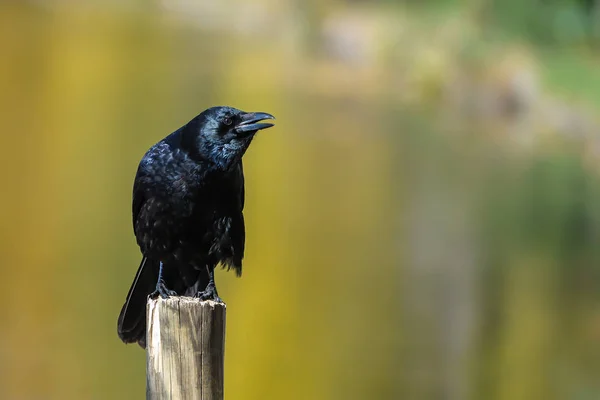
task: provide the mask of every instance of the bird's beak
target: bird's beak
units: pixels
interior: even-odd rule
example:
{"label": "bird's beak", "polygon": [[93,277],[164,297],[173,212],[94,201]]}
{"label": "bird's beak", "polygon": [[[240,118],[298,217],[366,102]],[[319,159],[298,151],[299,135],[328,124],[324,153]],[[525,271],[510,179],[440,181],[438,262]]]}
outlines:
{"label": "bird's beak", "polygon": [[243,114],[241,118],[241,122],[234,128],[237,133],[243,133],[245,132],[256,131],[274,126],[270,123],[259,123],[259,121],[270,119],[275,119],[275,117],[270,114],[261,112],[257,112],[253,113],[249,113]]}

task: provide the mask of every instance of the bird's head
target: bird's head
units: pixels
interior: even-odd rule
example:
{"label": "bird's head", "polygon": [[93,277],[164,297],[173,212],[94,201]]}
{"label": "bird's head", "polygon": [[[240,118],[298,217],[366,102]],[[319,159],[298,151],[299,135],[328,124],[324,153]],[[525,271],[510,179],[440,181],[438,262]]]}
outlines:
{"label": "bird's head", "polygon": [[260,122],[269,119],[275,119],[272,115],[262,112],[245,112],[231,107],[220,106],[210,108],[204,111],[187,124],[185,128],[186,135],[191,137],[196,152],[201,156],[213,162],[220,168],[226,170],[241,160],[257,131],[274,126],[270,123]]}

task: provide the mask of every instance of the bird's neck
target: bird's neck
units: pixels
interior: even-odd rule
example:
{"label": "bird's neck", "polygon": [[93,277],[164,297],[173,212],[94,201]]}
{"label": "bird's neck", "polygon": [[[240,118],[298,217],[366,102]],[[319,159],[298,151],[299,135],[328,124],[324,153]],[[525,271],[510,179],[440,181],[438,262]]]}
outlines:
{"label": "bird's neck", "polygon": [[220,172],[220,173],[232,171],[239,163],[248,146],[242,149],[231,150],[226,146],[216,144],[206,140],[195,134],[195,127],[184,126],[181,130],[181,142],[182,146],[187,152],[190,158],[196,162],[207,167],[207,172]]}

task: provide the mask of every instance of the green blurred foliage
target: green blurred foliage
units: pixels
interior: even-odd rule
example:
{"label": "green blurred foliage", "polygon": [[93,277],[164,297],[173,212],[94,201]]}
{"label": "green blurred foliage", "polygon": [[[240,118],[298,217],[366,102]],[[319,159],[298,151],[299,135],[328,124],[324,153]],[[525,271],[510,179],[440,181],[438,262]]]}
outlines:
{"label": "green blurred foliage", "polygon": [[[226,396],[231,399],[588,399],[599,398],[600,348],[600,188],[590,131],[569,102],[554,110],[533,82],[539,74],[545,83],[592,92],[589,82],[600,79],[582,55],[540,53],[546,69],[537,72],[527,56],[535,57],[536,49],[508,50],[479,38],[481,5],[492,7],[499,27],[531,27],[533,33],[544,32],[546,21],[533,2],[467,2],[440,1],[427,4],[438,13],[407,11],[392,2],[369,4],[265,2],[250,15],[268,18],[257,25],[244,25],[250,9],[231,14],[241,3],[177,13],[158,6],[78,5],[67,3],[3,3],[0,14],[0,121],[3,137],[0,257],[2,276],[0,283],[0,399],[127,399],[144,397],[145,353],[135,346],[124,346],[116,336],[116,318],[140,258],[131,229],[131,186],[137,162],[148,147],[206,107],[219,103],[276,114],[278,127],[258,137],[245,158],[247,245],[243,279],[218,271],[219,291],[228,304],[226,367]],[[569,70],[552,66],[577,65]]]}
{"label": "green blurred foliage", "polygon": [[490,20],[512,33],[518,35],[524,35],[538,44],[545,45],[566,45],[581,44],[593,39],[597,39],[600,32],[597,5],[596,0],[528,0],[524,1],[514,0],[486,0],[484,5]]}

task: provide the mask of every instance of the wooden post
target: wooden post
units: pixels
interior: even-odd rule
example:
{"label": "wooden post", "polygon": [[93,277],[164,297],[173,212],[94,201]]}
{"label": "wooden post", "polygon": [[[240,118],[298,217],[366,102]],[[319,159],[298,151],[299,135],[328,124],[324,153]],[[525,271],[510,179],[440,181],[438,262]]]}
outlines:
{"label": "wooden post", "polygon": [[165,299],[149,299],[147,305],[147,400],[164,400],[223,400],[225,327],[226,311],[226,304],[209,301],[202,301],[188,297],[172,297]]}

